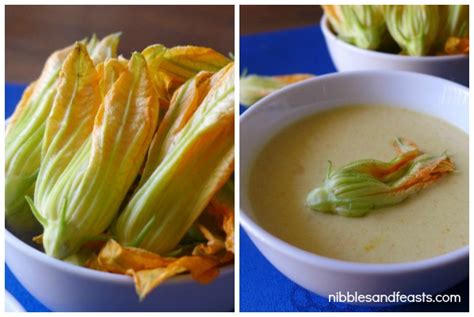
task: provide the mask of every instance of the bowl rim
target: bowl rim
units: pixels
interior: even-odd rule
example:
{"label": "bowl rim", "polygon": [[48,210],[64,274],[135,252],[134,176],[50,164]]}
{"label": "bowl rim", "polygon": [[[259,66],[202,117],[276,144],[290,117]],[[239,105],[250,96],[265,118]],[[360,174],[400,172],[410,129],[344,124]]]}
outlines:
{"label": "bowl rim", "polygon": [[[425,270],[447,265],[461,261],[469,257],[469,244],[449,252],[429,258],[415,261],[391,263],[367,263],[348,261],[332,258],[320,255],[304,250],[289,243],[277,237],[257,224],[240,205],[240,223],[251,238],[255,237],[271,249],[275,249],[289,257],[312,266],[320,266],[334,271],[363,274],[369,274],[382,275],[405,273]],[[451,86],[469,95],[469,89],[462,85],[445,79],[430,75],[406,71],[382,70],[373,70],[371,71],[355,71],[339,72],[322,75],[289,85],[263,98],[247,109],[240,117],[240,123],[254,112],[258,111],[263,107],[267,107],[266,103],[270,104],[293,89],[300,89],[306,86],[310,86],[315,82],[324,81],[328,78],[348,76],[368,75],[385,76],[401,75],[405,76],[420,77],[421,79],[438,81],[442,84]],[[239,196],[242,197],[242,191]]]}
{"label": "bowl rim", "polygon": [[463,54],[445,55],[435,56],[431,55],[427,56],[415,56],[401,55],[390,53],[382,52],[360,48],[354,45],[348,43],[338,38],[333,32],[328,25],[329,21],[325,13],[322,15],[320,23],[322,32],[327,42],[329,40],[336,43],[344,48],[357,54],[366,54],[373,57],[379,58],[392,59],[393,61],[416,62],[436,62],[469,59],[469,55]]}
{"label": "bowl rim", "polygon": [[[5,243],[9,245],[26,256],[31,257],[35,260],[51,267],[56,270],[86,278],[95,278],[104,282],[116,284],[133,286],[133,280],[130,276],[114,273],[98,271],[76,265],[51,257],[29,245],[5,228]],[[177,275],[167,281],[162,285],[171,284],[199,283],[191,278],[191,274],[187,273],[188,274]],[[232,274],[234,270],[234,263],[232,263],[219,268],[219,276],[216,277],[216,280],[225,275]]]}

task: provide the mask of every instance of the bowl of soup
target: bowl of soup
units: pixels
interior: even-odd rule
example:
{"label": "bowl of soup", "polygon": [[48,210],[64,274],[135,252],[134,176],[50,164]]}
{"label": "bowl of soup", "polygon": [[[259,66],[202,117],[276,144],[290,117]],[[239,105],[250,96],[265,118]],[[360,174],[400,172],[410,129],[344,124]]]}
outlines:
{"label": "bowl of soup", "polygon": [[[324,297],[341,292],[357,292],[361,294],[433,294],[441,292],[460,282],[468,276],[469,246],[469,218],[468,89],[456,83],[424,74],[396,71],[364,71],[330,74],[292,85],[263,99],[244,113],[240,120],[240,193],[241,224],[259,250],[280,272],[299,285]],[[432,153],[449,153],[456,170],[397,204],[374,209],[362,216],[351,217],[311,210],[306,201],[309,192],[322,184],[328,173],[328,160],[333,168],[364,159],[375,159],[385,162],[393,160],[395,154],[391,144],[397,138],[409,139],[424,151]]]}

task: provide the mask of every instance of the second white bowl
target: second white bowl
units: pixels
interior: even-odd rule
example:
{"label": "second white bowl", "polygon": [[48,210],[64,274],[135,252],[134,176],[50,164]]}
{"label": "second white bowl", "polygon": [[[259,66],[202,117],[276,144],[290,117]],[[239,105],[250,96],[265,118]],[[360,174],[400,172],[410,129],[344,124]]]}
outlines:
{"label": "second white bowl", "polygon": [[326,16],[323,16],[321,23],[321,28],[332,60],[338,71],[380,70],[396,70],[417,72],[432,75],[454,81],[468,87],[469,83],[469,59],[468,55],[432,56],[424,56],[420,57],[406,56],[362,49],[338,39],[330,29]]}

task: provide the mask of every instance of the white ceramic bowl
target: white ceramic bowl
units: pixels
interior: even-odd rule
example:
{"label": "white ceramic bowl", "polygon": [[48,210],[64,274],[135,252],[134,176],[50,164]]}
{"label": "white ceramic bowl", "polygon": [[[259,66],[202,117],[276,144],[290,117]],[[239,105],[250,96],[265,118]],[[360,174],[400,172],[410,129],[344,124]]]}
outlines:
{"label": "white ceramic bowl", "polygon": [[448,79],[467,86],[469,85],[469,57],[465,55],[437,56],[430,56],[416,57],[385,53],[363,49],[347,43],[337,38],[330,28],[326,16],[323,16],[321,23],[321,28],[332,60],[338,71],[380,70],[397,70],[417,72],[432,75],[443,78]]}
{"label": "white ceramic bowl", "polygon": [[196,282],[188,275],[178,276],[167,281],[152,292],[143,302],[139,302],[131,277],[116,274],[100,272],[70,264],[50,257],[28,245],[6,230],[6,246],[5,255],[7,264],[15,276],[30,293],[48,308],[54,311],[225,311],[232,311],[234,306],[234,273],[233,265],[223,268],[219,277],[210,284],[203,285]]}
{"label": "white ceramic bowl", "polygon": [[299,285],[324,297],[337,292],[359,292],[359,294],[390,294],[394,291],[399,291],[405,294],[438,293],[460,282],[468,276],[469,251],[468,246],[443,255],[421,261],[392,264],[369,264],[348,262],[317,255],[300,249],[285,242],[263,229],[254,218],[247,191],[250,169],[257,154],[273,135],[293,122],[323,110],[350,104],[380,104],[411,109],[441,118],[458,127],[468,133],[468,89],[455,83],[435,77],[411,72],[369,71],[371,72],[346,72],[322,76],[289,86],[261,100],[245,112],[240,118],[240,212],[241,224],[259,250],[280,272]]}

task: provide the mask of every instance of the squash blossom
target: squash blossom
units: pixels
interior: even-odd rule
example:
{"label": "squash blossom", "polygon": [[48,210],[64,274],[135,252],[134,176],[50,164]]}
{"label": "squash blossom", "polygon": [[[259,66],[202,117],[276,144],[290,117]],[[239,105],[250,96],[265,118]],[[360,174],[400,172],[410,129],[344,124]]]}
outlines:
{"label": "squash blossom", "polygon": [[[92,130],[88,138],[84,139],[81,134],[90,128],[90,120],[94,106],[82,98],[94,100],[100,95],[98,84],[94,90],[89,85],[88,76],[75,78],[83,82],[76,82],[64,88],[77,87],[75,92],[64,92],[70,103],[68,111],[64,112],[64,107],[54,107],[50,117],[61,123],[59,133],[55,133],[51,144],[66,144],[62,147],[48,146],[46,160],[53,163],[45,165],[45,175],[50,175],[55,178],[54,185],[46,176],[37,186],[38,190],[45,188],[34,195],[34,203],[29,199],[34,214],[44,228],[43,245],[47,254],[57,258],[64,258],[76,252],[84,242],[96,238],[108,228],[117,214],[120,206],[140,170],[158,122],[159,102],[147,69],[146,61],[140,53],[134,53],[128,64],[128,68],[121,73],[106,95],[99,107],[93,122]],[[76,70],[91,63],[85,58],[83,63],[78,61]],[[90,109],[83,109],[85,101]],[[75,152],[73,156],[68,155],[68,151]],[[56,169],[64,170],[60,174]],[[63,113],[56,113],[60,108]],[[76,121],[84,121],[83,125]]]}
{"label": "squash blossom", "polygon": [[178,87],[201,71],[217,72],[232,61],[218,52],[210,48],[193,46],[179,46],[168,48],[160,44],[155,44],[144,49],[142,53],[148,63],[150,72],[159,96],[161,107],[166,109],[174,93]]}
{"label": "squash blossom", "polygon": [[115,58],[109,58],[104,62],[99,64],[96,68],[98,74],[99,80],[99,85],[101,93],[102,98],[105,98],[106,95],[121,74],[127,70],[128,60]]}
{"label": "squash blossom", "polygon": [[345,41],[361,48],[374,50],[380,47],[382,43],[386,40],[387,30],[383,13],[379,5],[322,5],[324,10],[332,27],[339,37]]}
{"label": "squash blossom", "polygon": [[363,216],[373,209],[395,205],[399,203],[437,181],[444,175],[454,170],[454,164],[446,152],[439,155],[421,153],[414,143],[398,138],[394,145],[399,155],[389,162],[383,162],[371,159],[355,161],[333,171],[330,165],[326,178],[321,186],[316,188],[309,193],[305,203],[313,210],[326,213],[335,213],[343,216],[354,217]]}
{"label": "squash blossom", "polygon": [[[437,39],[438,52],[443,52],[449,54],[453,54],[468,53],[469,41],[469,5],[442,5],[440,6],[441,25],[443,25],[439,32]],[[458,49],[453,52],[450,51],[454,43],[458,42],[464,43],[460,46],[465,49]]]}
{"label": "squash blossom", "polygon": [[64,62],[59,79],[56,97],[53,104],[51,112],[46,124],[42,147],[42,157],[43,161],[40,167],[34,193],[35,206],[40,206],[44,205],[60,176],[84,143],[88,140],[93,128],[94,120],[102,100],[99,88],[99,76],[84,44],[77,43]]}
{"label": "squash blossom", "polygon": [[387,26],[390,33],[393,38],[402,49],[402,53],[413,56],[421,56],[426,55],[433,50],[438,38],[438,31],[440,27],[440,14],[438,6],[434,5],[384,5],[383,8]]}
{"label": "squash blossom", "polygon": [[250,75],[240,77],[240,103],[245,106],[249,107],[259,100],[268,95],[288,85],[314,77],[314,75],[308,74],[290,74],[292,75],[269,76]]}
{"label": "squash blossom", "polygon": [[146,181],[163,160],[174,144],[176,138],[198,108],[209,91],[211,85],[210,80],[212,76],[211,72],[202,71],[183,84],[174,94],[171,100],[170,105],[154,137],[149,149],[145,166],[140,179],[140,185],[144,184]]}
{"label": "squash blossom", "polygon": [[173,250],[197,218],[209,203],[213,196],[224,184],[230,176],[233,170],[234,154],[234,68],[232,62],[213,76],[218,80],[211,79],[211,89],[192,116],[173,141],[173,145],[146,181],[141,185],[128,203],[116,222],[114,233],[121,245],[137,247],[162,254]]}
{"label": "squash blossom", "polygon": [[[33,216],[24,196],[33,196],[35,184],[41,162],[42,144],[46,126],[46,122],[56,96],[60,70],[66,58],[75,46],[70,46],[53,53],[47,60],[39,78],[26,89],[6,129],[5,152],[5,202],[6,224],[13,232],[22,233],[38,230],[39,225]],[[112,34],[99,41],[93,38],[87,44],[93,53],[96,64],[108,58],[116,55],[116,49],[119,39],[119,34]]]}
{"label": "squash blossom", "polygon": [[121,32],[117,32],[104,37],[101,41],[97,41],[95,35],[93,37],[90,41],[88,48],[89,53],[91,58],[96,65],[112,57],[116,57],[117,53],[118,45],[120,40]]}

